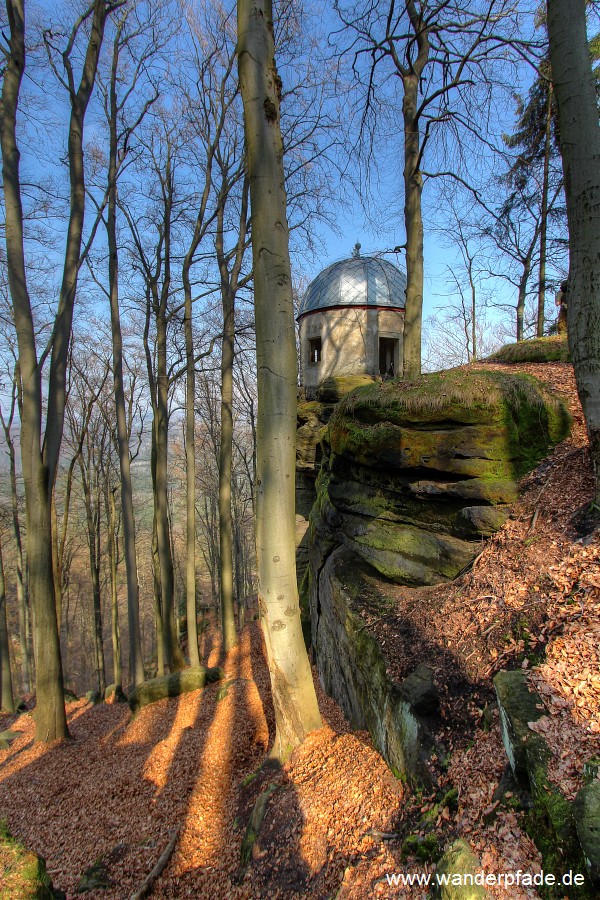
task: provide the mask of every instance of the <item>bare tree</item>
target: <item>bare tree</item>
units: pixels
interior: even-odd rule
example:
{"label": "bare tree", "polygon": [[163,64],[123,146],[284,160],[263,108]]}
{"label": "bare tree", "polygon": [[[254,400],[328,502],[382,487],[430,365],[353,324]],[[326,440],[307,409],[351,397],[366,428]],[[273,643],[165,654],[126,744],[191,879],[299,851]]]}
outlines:
{"label": "bare tree", "polygon": [[123,364],[123,343],[119,294],[119,249],[117,231],[117,193],[119,180],[130,161],[132,140],[148,111],[158,98],[152,71],[152,63],[168,39],[169,29],[159,4],[152,4],[141,9],[137,0],[122,4],[113,34],[111,66],[108,78],[101,83],[109,138],[106,190],[99,210],[107,200],[108,290],[103,287],[110,304],[114,386],[126,575],[127,579],[129,652],[129,677],[134,686],[144,680],[140,627],[139,592],[135,539],[135,525]]}
{"label": "bare tree", "polygon": [[0,536],[0,709],[10,713],[14,713],[14,702],[12,678],[10,661],[9,638],[7,621],[6,590],[2,550],[2,541]]}
{"label": "bare tree", "polygon": [[194,56],[193,61],[197,91],[194,95],[186,94],[191,136],[199,146],[198,167],[204,174],[201,194],[191,242],[185,257],[182,272],[185,302],[186,380],[187,535],[186,592],[190,658],[198,659],[195,604],[195,434],[194,430],[195,366],[197,362],[192,339],[192,287],[190,273],[198,249],[213,225],[223,311],[223,326],[221,330],[221,410],[219,484],[220,558],[220,587],[223,645],[227,651],[236,641],[233,605],[231,490],[232,406],[235,321],[235,302],[246,245],[247,215],[247,186],[243,191],[237,242],[232,253],[225,245],[228,231],[227,215],[236,187],[244,177],[243,140],[235,114],[235,105],[239,96],[237,84],[232,72],[235,59],[235,43],[231,30],[230,18],[221,7],[216,6],[209,20],[201,26],[197,19],[191,22]]}
{"label": "bare tree", "polygon": [[[49,31],[46,36],[49,57],[59,79],[66,89],[70,103],[68,158],[70,185],[70,203],[62,282],[51,340],[43,352],[38,356],[32,308],[28,291],[23,231],[23,213],[17,137],[17,113],[21,84],[26,65],[24,0],[7,0],[10,34],[6,52],[0,116],[8,273],[18,346],[22,396],[21,447],[26,503],[29,580],[33,613],[37,684],[36,739],[46,741],[68,736],[64,705],[62,666],[56,614],[52,559],[51,500],[58,462],[64,421],[67,360],[81,251],[85,203],[83,152],[83,129],[86,112],[94,85],[106,18],[113,7],[103,0],[98,0],[74,23],[61,53],[64,77],[54,63],[53,37]],[[79,84],[75,80],[72,57],[76,41],[89,22],[89,31]],[[50,359],[44,436],[42,432],[43,406],[42,369]]]}
{"label": "bare tree", "polygon": [[[458,0],[361,0],[348,5],[336,0],[335,7],[351,39],[347,51],[351,54],[357,81],[367,86],[361,126],[375,136],[379,105],[386,99],[393,104],[401,104],[404,130],[404,213],[407,284],[403,353],[404,375],[408,378],[419,376],[421,368],[421,328],[424,278],[422,197],[424,179],[428,176],[448,176],[457,172],[425,171],[422,163],[434,136],[446,139],[452,134],[457,155],[463,154],[467,142],[485,135],[494,85],[504,73],[512,42],[517,40],[519,21],[511,0],[479,0],[475,3]],[[395,94],[400,83],[400,98]]]}
{"label": "bare tree", "polygon": [[17,483],[16,455],[12,429],[17,408],[17,394],[20,382],[18,363],[15,363],[12,375],[10,405],[6,418],[0,406],[0,420],[3,428],[9,459],[9,471],[11,494],[12,527],[16,551],[16,588],[19,622],[19,638],[21,673],[21,686],[24,693],[28,693],[31,688],[31,664],[29,646],[29,614],[22,542]]}
{"label": "bare tree", "polygon": [[259,605],[266,640],[277,729],[273,755],[283,760],[309,731],[322,725],[301,629],[295,567],[295,453],[297,369],[282,144],[279,117],[281,83],[274,60],[272,4],[269,0],[238,0],[238,66],[243,103],[252,217],[252,240],[257,351],[258,402],[256,494],[256,538],[259,585]]}

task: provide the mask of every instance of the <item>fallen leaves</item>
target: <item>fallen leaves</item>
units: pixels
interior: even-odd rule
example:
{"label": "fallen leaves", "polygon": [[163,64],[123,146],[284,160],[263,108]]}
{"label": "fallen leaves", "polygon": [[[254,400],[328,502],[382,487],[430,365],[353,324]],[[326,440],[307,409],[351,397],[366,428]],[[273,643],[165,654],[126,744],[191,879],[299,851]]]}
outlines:
{"label": "fallen leaves", "polygon": [[[238,881],[240,847],[249,811],[264,786],[261,776],[249,780],[264,758],[273,729],[268,677],[258,627],[253,623],[224,665],[231,687],[219,702],[216,687],[148,706],[130,723],[128,710],[119,704],[91,707],[81,700],[67,707],[73,742],[45,747],[33,744],[33,720],[27,715],[0,725],[20,733],[8,750],[0,750],[0,807],[16,837],[46,857],[54,883],[72,898],[81,873],[101,857],[115,886],[101,893],[104,900],[123,900],[152,872],[172,828],[181,828],[174,854],[155,886],[155,897],[240,900],[301,897],[316,900],[336,894],[342,900],[399,896],[420,900],[428,891],[388,886],[385,873],[431,871],[431,866],[402,854],[398,833],[414,824],[417,834],[435,833],[442,848],[459,835],[467,838],[487,872],[538,871],[541,858],[520,827],[518,815],[494,796],[506,762],[495,713],[490,712],[491,678],[499,668],[525,665],[547,712],[533,727],[543,735],[554,753],[549,774],[569,797],[579,789],[583,761],[600,754],[600,539],[579,540],[572,533],[572,513],[591,497],[593,480],[571,367],[563,364],[517,367],[550,382],[569,399],[574,415],[574,433],[524,481],[524,494],[501,531],[484,544],[476,566],[455,583],[412,591],[365,576],[364,624],[384,642],[390,675],[398,681],[423,662],[432,666],[441,694],[442,717],[434,735],[447,756],[447,773],[435,766],[442,792],[452,785],[459,791],[453,803],[408,794],[392,776],[365,733],[352,733],[337,706],[317,688],[326,727],[312,734],[276,777],[280,789],[272,795],[245,877]],[[498,900],[537,897],[534,888],[492,888],[489,893]],[[386,615],[380,616],[380,603],[369,604],[368,592],[386,598]],[[208,664],[218,661],[216,645]]]}

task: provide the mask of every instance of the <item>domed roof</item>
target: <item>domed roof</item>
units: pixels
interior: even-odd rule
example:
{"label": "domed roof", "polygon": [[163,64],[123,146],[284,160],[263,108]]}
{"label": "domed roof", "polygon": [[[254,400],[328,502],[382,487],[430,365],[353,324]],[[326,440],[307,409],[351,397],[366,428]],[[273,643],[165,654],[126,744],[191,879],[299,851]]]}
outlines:
{"label": "domed roof", "polygon": [[356,255],[351,258],[334,263],[321,272],[310,284],[301,302],[298,318],[317,310],[347,306],[391,307],[397,309],[405,309],[406,275],[393,264],[383,259]]}

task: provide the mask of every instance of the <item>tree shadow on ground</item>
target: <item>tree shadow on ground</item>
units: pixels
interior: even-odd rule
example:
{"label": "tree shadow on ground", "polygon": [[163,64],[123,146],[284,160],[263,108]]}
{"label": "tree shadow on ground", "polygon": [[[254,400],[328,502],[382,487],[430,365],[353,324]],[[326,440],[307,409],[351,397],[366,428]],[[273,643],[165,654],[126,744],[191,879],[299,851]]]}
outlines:
{"label": "tree shadow on ground", "polygon": [[4,755],[4,773],[0,775],[0,806],[14,836],[45,857],[56,888],[74,892],[80,874],[98,860],[103,860],[110,885],[101,895],[108,899],[129,896],[155,864],[171,831],[185,817],[188,798],[200,768],[206,739],[214,711],[217,685],[195,693],[161,701],[143,708],[133,719],[126,705],[79,706],[68,710],[72,740],[44,747],[21,741]]}

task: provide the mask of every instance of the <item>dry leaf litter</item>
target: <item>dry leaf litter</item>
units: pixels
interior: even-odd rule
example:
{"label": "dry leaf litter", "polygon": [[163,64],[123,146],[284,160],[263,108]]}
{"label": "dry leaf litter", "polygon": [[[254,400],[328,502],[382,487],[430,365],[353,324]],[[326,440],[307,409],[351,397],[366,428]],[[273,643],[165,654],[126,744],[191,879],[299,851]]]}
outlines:
{"label": "dry leaf litter", "polygon": [[[578,534],[574,513],[594,496],[586,434],[570,365],[556,364],[511,366],[546,381],[565,397],[575,418],[572,435],[523,482],[524,493],[503,529],[485,544],[473,570],[450,585],[409,591],[365,575],[364,623],[382,643],[392,677],[401,679],[423,661],[434,667],[443,705],[436,737],[448,750],[449,764],[434,773],[440,789],[437,795],[413,794],[392,776],[365,732],[352,732],[336,704],[316,687],[325,724],[298,749],[281,771],[259,770],[275,728],[260,628],[252,622],[224,663],[229,686],[224,697],[219,685],[146,707],[132,721],[127,706],[78,702],[67,705],[72,741],[46,746],[34,744],[31,717],[0,717],[0,727],[21,732],[8,751],[0,751],[0,811],[17,839],[44,856],[55,885],[73,898],[82,872],[101,858],[112,886],[85,896],[117,900],[129,897],[156,863],[174,828],[180,829],[175,850],[151,895],[160,898],[316,898],[427,897],[426,888],[389,886],[387,874],[434,871],[401,849],[403,835],[434,832],[442,849],[460,835],[470,843],[486,872],[539,871],[542,862],[534,845],[521,828],[519,814],[498,804],[493,796],[506,764],[496,715],[489,706],[492,676],[501,668],[525,667],[548,712],[537,724],[554,753],[550,775],[569,798],[581,787],[582,762],[600,755],[600,691],[599,668],[600,541],[596,532]],[[247,868],[240,867],[240,846],[256,797],[269,785],[275,787]],[[391,613],[382,618],[370,613],[370,590],[388,597]],[[534,888],[488,888],[495,898],[538,897]],[[211,665],[220,661],[215,634],[203,634],[204,661]],[[440,807],[439,798],[449,786],[458,789],[456,801]]]}

